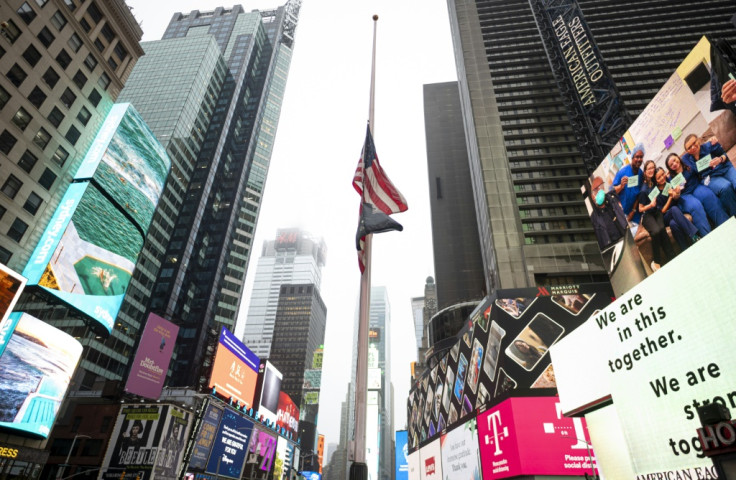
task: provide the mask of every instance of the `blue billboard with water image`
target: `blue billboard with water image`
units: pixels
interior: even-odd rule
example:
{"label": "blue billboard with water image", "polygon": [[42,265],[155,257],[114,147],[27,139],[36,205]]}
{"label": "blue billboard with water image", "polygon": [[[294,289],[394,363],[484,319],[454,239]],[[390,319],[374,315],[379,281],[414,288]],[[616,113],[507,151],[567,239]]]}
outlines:
{"label": "blue billboard with water image", "polygon": [[0,358],[0,427],[28,434],[36,437],[47,438],[50,432],[72,376],[82,352],[82,345],[73,337],[26,313],[13,312],[8,319],[14,327],[13,332]]}
{"label": "blue billboard with water image", "polygon": [[128,103],[114,106],[102,127],[41,239],[23,273],[28,279],[27,286],[37,286],[98,323],[109,333],[112,329],[123,299],[170,168],[170,161],[165,151],[136,111]]}

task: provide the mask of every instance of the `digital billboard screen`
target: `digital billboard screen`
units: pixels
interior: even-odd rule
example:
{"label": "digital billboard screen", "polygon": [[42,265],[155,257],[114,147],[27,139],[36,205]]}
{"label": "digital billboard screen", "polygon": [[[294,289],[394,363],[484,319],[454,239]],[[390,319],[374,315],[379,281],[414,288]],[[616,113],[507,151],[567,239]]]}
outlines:
{"label": "digital billboard screen", "polygon": [[408,437],[406,429],[401,431],[396,431],[395,436],[395,480],[409,480],[409,469]]}
{"label": "digital billboard screen", "polygon": [[48,437],[82,352],[82,345],[73,337],[26,313],[13,312],[3,324],[3,336],[12,333],[0,358],[0,427],[31,436],[44,438]]}
{"label": "digital billboard screen", "polygon": [[724,103],[721,97],[721,87],[736,71],[732,71],[704,36],[607,154],[582,188],[587,209],[594,227],[597,240],[616,295],[621,295],[676,257],[736,213],[736,126],[734,102]]}
{"label": "digital billboard screen", "polygon": [[255,480],[266,480],[270,479],[275,465],[277,442],[277,437],[271,433],[266,427],[255,424],[248,448],[248,453],[246,457],[245,467],[243,477]]}
{"label": "digital billboard screen", "polygon": [[207,406],[204,413],[200,424],[199,431],[196,436],[189,464],[189,467],[196,470],[204,470],[211,451],[216,439],[223,413],[223,408],[219,406],[214,402],[210,402]]}
{"label": "digital billboard screen", "polygon": [[231,398],[246,408],[252,408],[257,383],[260,361],[258,357],[230,332],[227,328],[223,327],[221,332],[210,379],[209,388],[215,388],[216,393],[227,398]]}
{"label": "digital billboard screen", "polygon": [[285,429],[287,433],[291,433],[293,438],[298,437],[300,413],[299,409],[288,394],[282,391],[279,394],[279,399],[276,423],[277,426]]}
{"label": "digital billboard screen", "polygon": [[206,472],[214,475],[237,479],[241,476],[248,446],[255,432],[253,423],[234,411],[226,408],[222,414],[221,420],[206,468]]}
{"label": "digital billboard screen", "polygon": [[262,370],[261,387],[258,411],[265,419],[275,423],[277,419],[280,394],[283,375],[272,363],[265,361],[261,363]]}
{"label": "digital billboard screen", "polygon": [[442,456],[442,461],[444,476],[444,480],[481,480],[483,477],[481,473],[478,443],[478,432],[476,418],[472,418],[464,424],[456,427],[448,433],[441,436],[440,441]]}
{"label": "digital billboard screen", "polygon": [[22,276],[0,262],[0,325],[5,321],[12,310],[26,283],[26,279]]}
{"label": "digital billboard screen", "polygon": [[119,310],[146,233],[170,168],[170,160],[161,146],[136,112],[128,103],[114,106],[84,160],[42,236],[23,272],[28,279],[28,285],[37,286],[99,324],[109,333]]}
{"label": "digital billboard screen", "polygon": [[185,448],[189,436],[189,432],[191,425],[192,413],[186,410],[180,409],[172,405],[166,405],[167,414],[165,422],[161,431],[160,443],[157,451],[154,470],[156,480],[176,480],[180,478],[179,471],[181,467]]}
{"label": "digital billboard screen", "polygon": [[[611,398],[636,476],[661,476],[665,472],[707,468],[712,462],[703,456],[696,431],[700,424],[697,407],[706,403],[721,403],[733,412],[736,407],[736,351],[729,333],[736,301],[731,288],[736,282],[736,252],[732,247],[736,232],[736,219],[732,218],[635,287],[589,319],[584,325],[553,347],[551,353],[555,367],[562,411],[566,413],[586,414],[603,399]],[[605,476],[608,466],[601,457],[601,467]],[[610,406],[591,414],[605,415]]]}
{"label": "digital billboard screen", "polygon": [[151,399],[158,399],[162,390],[178,333],[179,327],[159,316],[151,313],[142,334],[125,387],[125,391]]}
{"label": "digital billboard screen", "polygon": [[419,467],[421,480],[443,480],[442,458],[441,451],[440,440],[438,437],[437,439],[424,446],[419,452],[420,456],[420,463]]}

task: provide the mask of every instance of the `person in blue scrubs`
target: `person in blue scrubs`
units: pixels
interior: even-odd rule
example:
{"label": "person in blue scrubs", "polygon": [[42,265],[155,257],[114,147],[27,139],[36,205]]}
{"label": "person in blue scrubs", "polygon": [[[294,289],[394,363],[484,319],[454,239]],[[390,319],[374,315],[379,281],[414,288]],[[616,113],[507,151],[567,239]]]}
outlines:
{"label": "person in blue scrubs", "polygon": [[[656,198],[657,202],[657,208],[663,213],[665,225],[669,226],[675,239],[680,247],[681,252],[700,239],[697,228],[683,213],[677,204],[679,197],[679,192],[675,189],[670,188],[667,196],[661,193],[665,190],[667,183],[667,175],[664,169],[660,167],[655,171],[655,182],[660,192]],[[701,218],[707,223],[707,217],[701,203],[696,215]]]}
{"label": "person in blue scrubs", "polygon": [[736,172],[725,151],[714,136],[707,142],[701,143],[697,135],[691,134],[685,138],[684,144],[686,151],[682,158],[694,164],[705,156],[710,155],[711,159],[708,167],[698,172],[703,184],[707,186],[717,195],[727,213],[732,216],[736,214]]}
{"label": "person in blue scrubs", "polygon": [[641,214],[641,224],[650,235],[654,261],[650,264],[653,271],[659,270],[660,266],[665,264],[676,255],[670,241],[665,225],[664,216],[657,204],[657,199],[658,195],[650,199],[650,193],[656,188],[655,183],[655,176],[656,166],[654,161],[648,160],[642,169],[643,173],[643,180],[638,199],[638,209]]}
{"label": "person in blue scrubs", "polygon": [[717,197],[711,190],[701,184],[697,172],[696,165],[691,162],[683,160],[675,152],[667,155],[666,164],[671,176],[670,181],[681,173],[685,180],[684,185],[677,186],[680,196],[678,204],[683,212],[689,213],[693,218],[693,223],[697,227],[699,235],[703,237],[709,233],[711,228],[707,220],[701,218],[697,214],[700,208],[704,209],[708,219],[718,226],[725,222],[729,218]]}
{"label": "person in blue scrubs", "polygon": [[640,220],[640,214],[637,203],[639,191],[641,186],[643,177],[641,167],[644,158],[645,152],[643,144],[638,143],[631,152],[632,159],[630,164],[624,165],[617,173],[612,183],[612,191],[616,193],[621,202],[622,207],[628,221],[634,223],[638,224]]}

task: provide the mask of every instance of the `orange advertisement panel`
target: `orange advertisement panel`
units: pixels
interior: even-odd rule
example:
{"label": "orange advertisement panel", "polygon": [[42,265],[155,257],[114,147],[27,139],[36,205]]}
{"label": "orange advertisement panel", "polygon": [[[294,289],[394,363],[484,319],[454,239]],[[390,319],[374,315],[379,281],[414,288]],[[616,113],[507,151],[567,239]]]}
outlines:
{"label": "orange advertisement panel", "polygon": [[215,388],[215,392],[227,398],[231,398],[247,408],[252,408],[258,374],[259,358],[254,354],[228,330],[223,327],[221,334],[209,384],[209,388]]}

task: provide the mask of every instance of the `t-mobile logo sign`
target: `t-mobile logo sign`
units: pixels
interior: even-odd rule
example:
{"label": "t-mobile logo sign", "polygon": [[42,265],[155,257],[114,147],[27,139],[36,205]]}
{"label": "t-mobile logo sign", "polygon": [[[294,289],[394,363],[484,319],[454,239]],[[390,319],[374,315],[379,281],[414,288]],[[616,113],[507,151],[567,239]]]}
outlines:
{"label": "t-mobile logo sign", "polygon": [[434,456],[425,460],[425,476],[430,477],[434,477],[436,470],[435,462],[435,458]]}
{"label": "t-mobile logo sign", "polygon": [[492,433],[492,435],[485,435],[485,445],[492,445],[495,447],[494,456],[497,456],[503,453],[500,447],[500,442],[501,440],[509,437],[508,427],[502,426],[501,415],[501,411],[494,411],[487,418],[488,428]]}

